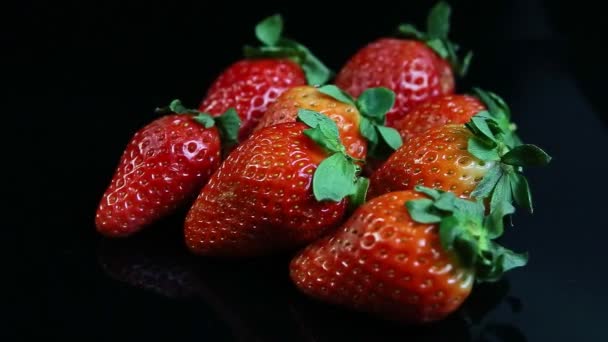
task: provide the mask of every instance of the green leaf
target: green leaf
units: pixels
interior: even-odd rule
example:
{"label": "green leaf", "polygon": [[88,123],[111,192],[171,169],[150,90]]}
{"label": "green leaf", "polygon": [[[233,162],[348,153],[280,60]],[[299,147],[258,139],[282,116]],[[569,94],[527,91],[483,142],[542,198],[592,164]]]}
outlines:
{"label": "green leaf", "polygon": [[520,206],[527,209],[532,213],[533,211],[532,197],[529,185],[525,177],[521,174],[517,172],[513,172],[509,174],[509,178],[512,195],[516,203]]}
{"label": "green leaf", "polygon": [[199,113],[199,114],[193,117],[193,119],[201,124],[206,128],[209,128],[214,126],[215,122],[212,116],[206,113]]}
{"label": "green leaf", "polygon": [[461,78],[462,77],[466,76],[470,67],[471,61],[473,57],[473,53],[472,51],[468,51],[461,63],[458,69],[458,74]]}
{"label": "green leaf", "polygon": [[457,237],[463,233],[463,229],[460,225],[460,221],[454,216],[450,216],[443,219],[440,224],[439,231],[439,235],[441,246],[446,250],[452,250],[454,247],[454,243]]}
{"label": "green leaf", "polygon": [[470,153],[477,158],[484,161],[496,161],[500,160],[500,157],[496,147],[491,145],[477,137],[471,137],[468,141],[468,145],[467,149],[469,153]]}
{"label": "green leaf", "polygon": [[359,97],[356,103],[360,113],[375,121],[378,124],[383,125],[385,114],[393,107],[395,100],[395,93],[388,88],[380,87],[375,88],[371,88],[364,91]]}
{"label": "green leaf", "polygon": [[243,53],[246,58],[288,58],[298,62],[304,58],[301,52],[293,48],[286,47],[280,46],[266,46],[254,47],[246,45],[243,50]]}
{"label": "green leaf", "polygon": [[382,126],[376,126],[376,128],[380,134],[383,140],[392,150],[396,150],[403,145],[402,139],[398,131],[392,127]]}
{"label": "green leaf", "polygon": [[498,163],[490,168],[486,173],[483,178],[478,184],[471,194],[471,197],[478,198],[484,198],[488,197],[496,185],[503,173],[502,169]]}
{"label": "green leaf", "polygon": [[480,247],[479,242],[469,233],[457,235],[454,244],[454,248],[459,256],[460,260],[464,267],[473,267],[477,258],[480,253]]}
{"label": "green leaf", "polygon": [[402,24],[400,25],[399,25],[397,30],[399,35],[405,38],[414,38],[418,40],[426,40],[426,34],[425,34],[421,32],[412,25],[410,24]]}
{"label": "green leaf", "polygon": [[238,135],[241,124],[241,120],[235,108],[230,108],[222,114],[214,119],[219,131],[220,135],[222,139],[222,143],[229,146],[238,143]]}
{"label": "green leaf", "polygon": [[359,128],[361,134],[369,143],[369,148],[370,152],[378,145],[379,141],[378,133],[377,133],[375,125],[371,121],[365,117],[360,117],[360,121]]}
{"label": "green leaf", "polygon": [[428,35],[432,38],[436,38],[445,39],[448,37],[450,22],[450,15],[451,10],[449,5],[445,2],[441,1],[436,4],[431,10],[427,18],[427,31]]}
{"label": "green leaf", "polygon": [[349,206],[353,209],[358,207],[364,203],[366,198],[367,191],[369,187],[369,179],[364,177],[358,177],[355,183],[355,190],[353,194],[349,197],[350,201],[349,202]]}
{"label": "green leaf", "polygon": [[356,107],[356,104],[353,98],[348,94],[336,86],[334,85],[326,85],[321,87],[320,88],[319,86],[318,91],[335,99],[339,101],[353,106]]}
{"label": "green leaf", "polygon": [[424,194],[433,199],[436,200],[441,196],[444,192],[440,190],[434,189],[420,185],[416,185],[414,188],[415,191]]}
{"label": "green leaf", "polygon": [[[492,141],[496,142],[496,138],[488,125],[488,122],[486,117],[476,115],[471,118],[470,123],[470,124],[478,130],[483,136]],[[484,111],[482,114],[488,113]]]}
{"label": "green leaf", "polygon": [[446,193],[443,193],[435,200],[434,205],[436,208],[442,210],[452,212],[456,209],[456,203],[457,199],[455,195],[453,193],[449,192],[444,192]]}
{"label": "green leaf", "polygon": [[310,127],[302,132],[316,143],[330,152],[344,152],[345,149],[340,140],[337,125],[331,119],[324,115],[314,111],[303,109],[298,109],[298,119]]}
{"label": "green leaf", "polygon": [[490,93],[483,90],[479,88],[473,88],[473,90],[475,94],[481,101],[492,115],[495,118],[499,117],[501,112],[500,108],[493,98],[490,94]]}
{"label": "green leaf", "polygon": [[526,265],[529,261],[529,257],[528,253],[517,253],[503,247],[501,249],[501,254],[499,258],[499,262],[501,263],[503,272],[505,272],[518,267],[522,267]]}
{"label": "green leaf", "polygon": [[257,24],[255,28],[255,33],[257,38],[264,44],[270,46],[276,45],[279,41],[283,28],[283,22],[282,17],[278,14],[271,16],[266,18]]}
{"label": "green leaf", "polygon": [[169,108],[173,113],[179,114],[183,114],[192,113],[190,112],[192,111],[185,107],[179,99],[175,99],[170,103]]}
{"label": "green leaf", "polygon": [[449,52],[448,47],[444,41],[440,39],[433,39],[426,41],[426,44],[432,49],[441,57],[445,59],[449,57],[450,53]]}
{"label": "green leaf", "polygon": [[325,84],[331,77],[333,73],[330,69],[305,46],[293,40],[283,38],[279,43],[280,46],[292,49],[298,52],[298,57],[294,60],[301,65],[305,73],[308,85],[319,86]]}
{"label": "green leaf", "polygon": [[503,202],[511,203],[512,201],[511,189],[510,184],[509,177],[503,174],[498,181],[495,187],[491,197],[490,204],[490,212],[495,211],[498,206],[502,205],[502,201]]}
{"label": "green leaf", "polygon": [[551,158],[547,153],[538,147],[534,145],[528,144],[524,144],[515,147],[507,153],[502,157],[501,161],[506,164],[518,166],[545,166],[550,162]]}
{"label": "green leaf", "polygon": [[313,192],[317,201],[330,200],[335,202],[339,202],[346,197],[355,193],[357,189],[355,185],[357,168],[355,164],[342,153],[335,153],[325,159],[320,163],[315,172],[313,178]]}
{"label": "green leaf", "polygon": [[436,223],[441,222],[442,218],[441,215],[434,210],[433,205],[434,202],[430,199],[424,199],[410,200],[406,202],[406,207],[412,219],[417,222],[422,223]]}
{"label": "green leaf", "polygon": [[491,98],[499,109],[507,118],[509,120],[511,116],[511,112],[509,107],[506,103],[501,97],[494,93],[488,91],[487,93]]}
{"label": "green leaf", "polygon": [[493,239],[500,237],[503,233],[504,229],[504,218],[506,215],[510,215],[515,212],[515,208],[508,202],[501,202],[495,209],[487,218],[485,226],[488,234],[488,238]]}

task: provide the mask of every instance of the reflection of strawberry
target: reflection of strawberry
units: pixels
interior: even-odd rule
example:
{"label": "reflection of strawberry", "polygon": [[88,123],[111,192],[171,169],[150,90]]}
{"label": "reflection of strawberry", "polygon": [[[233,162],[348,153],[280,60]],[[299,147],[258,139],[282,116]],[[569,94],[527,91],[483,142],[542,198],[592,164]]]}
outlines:
{"label": "reflection of strawberry", "polygon": [[387,115],[386,125],[393,127],[395,121],[403,117],[417,104],[441,95],[454,93],[454,81],[453,72],[463,75],[466,71],[471,54],[467,55],[463,62],[459,61],[456,52],[456,45],[448,40],[450,8],[447,4],[440,2],[430,11],[427,23],[427,33],[420,32],[410,25],[400,25],[399,30],[402,35],[411,39],[383,38],[371,43],[356,53],[346,64],[337,75],[336,84],[350,94],[357,97],[365,90],[372,87],[387,87],[396,93],[395,105]]}
{"label": "reflection of strawberry", "polygon": [[388,319],[411,322],[427,322],[443,318],[458,308],[469,295],[474,281],[494,281],[510,268],[526,264],[527,256],[514,253],[496,244],[493,240],[502,234],[502,215],[484,218],[484,205],[480,202],[475,203],[455,197],[452,193],[442,192],[425,188],[417,188],[421,193],[411,191],[393,192],[374,199],[359,207],[347,222],[334,233],[310,245],[292,260],[290,269],[292,279],[301,291],[318,299],[377,314]]}
{"label": "reflection of strawberry", "polygon": [[107,236],[118,237],[132,234],[149,224],[168,214],[178,206],[191,199],[217,168],[220,163],[220,134],[226,143],[236,138],[239,125],[238,115],[232,110],[228,110],[225,115],[214,118],[206,114],[184,108],[179,101],[175,99],[170,106],[170,111],[177,114],[164,116],[154,121],[135,134],[124,152],[114,176],[99,205],[96,216],[96,225],[99,232]]}
{"label": "reflection of strawberry", "polygon": [[258,48],[245,47],[245,55],[249,58],[237,62],[230,66],[215,80],[201,104],[199,109],[204,112],[208,112],[214,115],[219,115],[231,107],[235,108],[242,121],[239,140],[243,141],[253,130],[269,104],[273,103],[279,95],[291,87],[303,85],[307,83],[315,85],[325,83],[329,77],[330,72],[308,49],[296,42],[281,37],[283,25],[280,15],[275,15],[264,20],[256,26],[256,36],[264,45]]}
{"label": "reflection of strawberry", "polygon": [[388,192],[413,189],[417,184],[452,192],[461,197],[489,198],[492,210],[506,203],[510,204],[513,199],[520,205],[531,210],[532,206],[530,190],[527,181],[523,175],[523,167],[547,165],[551,158],[539,148],[533,145],[523,145],[513,131],[509,119],[510,113],[505,103],[493,94],[477,91],[489,111],[478,112],[467,124],[438,126],[411,137],[371,176],[369,199]]}
{"label": "reflection of strawberry", "polygon": [[360,202],[360,192],[366,188],[367,182],[357,177],[359,170],[356,161],[346,152],[351,150],[340,142],[338,128],[334,122],[322,114],[300,109],[299,119],[304,122],[283,123],[254,132],[251,137],[230,154],[202,191],[188,214],[185,224],[186,243],[194,253],[208,255],[235,256],[259,255],[297,247],[315,240],[328,230],[340,224],[345,213],[348,195]]}

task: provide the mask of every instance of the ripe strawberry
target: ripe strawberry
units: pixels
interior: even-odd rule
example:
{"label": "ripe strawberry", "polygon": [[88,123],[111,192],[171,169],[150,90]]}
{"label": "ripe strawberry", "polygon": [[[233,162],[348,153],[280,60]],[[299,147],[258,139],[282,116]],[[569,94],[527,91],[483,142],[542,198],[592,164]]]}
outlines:
{"label": "ripe strawberry", "polygon": [[510,112],[504,101],[495,95],[478,90],[478,94],[489,110],[479,112],[465,125],[448,125],[435,127],[412,137],[387,160],[371,177],[369,199],[389,192],[412,189],[417,184],[453,192],[460,197],[491,198],[491,210],[495,209],[502,202],[510,203],[513,198],[520,205],[532,210],[530,190],[527,181],[522,173],[523,167],[546,165],[551,159],[544,151],[533,145],[522,145],[517,136],[513,132],[509,120]]}
{"label": "ripe strawberry", "polygon": [[106,236],[115,237],[128,236],[169,213],[192,197],[209,178],[220,164],[220,134],[225,142],[235,139],[240,124],[238,116],[233,109],[214,119],[207,114],[184,108],[179,100],[174,100],[169,107],[174,114],[161,117],[143,128],[134,135],[123,154],[118,167],[110,184],[103,196],[97,210],[96,219],[97,230]]}
{"label": "ripe strawberry", "polygon": [[351,155],[346,153],[353,149],[341,144],[336,124],[324,115],[306,110],[300,110],[299,119],[305,123],[295,122],[279,124],[254,132],[252,136],[231,153],[203,189],[187,216],[185,224],[186,245],[196,254],[223,256],[248,256],[265,254],[297,247],[312,241],[341,222],[347,207],[346,196],[353,196],[353,200],[360,201],[361,192],[367,188],[367,180],[357,178],[359,168]]}
{"label": "ripe strawberry", "polygon": [[401,141],[396,130],[383,126],[385,113],[392,107],[394,100],[394,94],[386,88],[372,88],[363,93],[356,101],[334,85],[327,85],[319,88],[315,88],[310,86],[294,87],[283,94],[270,106],[260,122],[256,130],[280,123],[296,121],[299,109],[303,109],[315,111],[325,115],[335,121],[339,129],[341,142],[349,148],[348,153],[355,158],[360,159],[365,158],[367,151],[367,140],[370,144],[370,151],[372,155],[387,151],[391,152],[401,146]]}
{"label": "ripe strawberry", "polygon": [[[458,308],[470,294],[474,281],[494,281],[500,278],[504,271],[527,264],[527,255],[517,254],[496,244],[493,240],[502,234],[502,215],[484,218],[484,208],[481,202],[476,203],[456,198],[453,194],[421,187],[416,187],[419,192],[409,191],[392,192],[376,198],[359,207],[344,225],[334,233],[308,246],[293,259],[290,266],[290,275],[297,287],[304,293],[320,300],[376,314],[387,319],[415,323],[427,322],[442,319]],[[511,206],[501,214],[507,214],[513,211]]]}
{"label": "ripe strawberry", "polygon": [[248,59],[242,60],[233,64],[220,74],[209,89],[199,108],[203,112],[219,115],[229,108],[235,108],[241,119],[242,125],[239,134],[239,141],[244,141],[255,127],[268,106],[280,95],[289,88],[309,83],[314,85],[325,83],[330,76],[330,70],[321,63],[307,48],[296,42],[281,37],[283,25],[281,15],[274,15],[260,22],[256,27],[256,36],[265,45],[257,48],[245,47],[245,55]]}
{"label": "ripe strawberry", "polygon": [[415,135],[422,133],[428,129],[449,124],[465,124],[476,114],[487,109],[482,102],[475,96],[450,94],[431,99],[416,106],[405,116],[394,122],[394,127],[399,133],[404,141]]}
{"label": "ripe strawberry", "polygon": [[440,2],[430,12],[427,21],[427,33],[420,32],[411,25],[404,24],[399,27],[400,35],[411,39],[382,38],[368,45],[356,53],[346,64],[337,75],[336,84],[350,94],[356,97],[368,88],[382,86],[390,89],[396,93],[396,104],[387,115],[386,125],[393,127],[395,121],[403,117],[417,104],[438,96],[453,93],[454,89],[454,72],[462,76],[466,73],[472,54],[467,54],[461,63],[456,54],[457,46],[448,40],[450,8],[446,3]]}

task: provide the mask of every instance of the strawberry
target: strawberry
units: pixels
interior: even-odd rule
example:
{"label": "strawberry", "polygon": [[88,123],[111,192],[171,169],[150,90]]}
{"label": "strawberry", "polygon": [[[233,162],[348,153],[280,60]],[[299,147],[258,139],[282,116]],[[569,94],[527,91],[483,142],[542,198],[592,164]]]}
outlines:
{"label": "strawberry", "polygon": [[427,21],[427,33],[420,32],[411,25],[406,24],[398,26],[400,35],[410,39],[383,38],[371,43],[360,50],[345,64],[336,77],[336,84],[350,94],[356,97],[368,88],[381,86],[389,88],[396,93],[396,101],[394,106],[387,116],[386,125],[393,127],[395,121],[403,117],[417,104],[438,96],[453,93],[454,89],[454,72],[462,76],[466,73],[472,54],[468,53],[461,62],[457,55],[457,46],[448,40],[450,8],[445,2],[440,2],[430,11]]}
{"label": "strawberry", "polygon": [[304,46],[294,41],[281,37],[283,26],[281,15],[274,15],[260,22],[255,28],[257,38],[265,45],[257,48],[246,46],[244,51],[247,59],[238,61],[230,66],[218,76],[209,89],[199,108],[203,112],[219,115],[229,108],[235,108],[241,119],[242,124],[239,134],[239,141],[244,141],[255,127],[268,106],[280,95],[289,88],[307,84],[324,84],[330,76],[330,70],[326,67]]}
{"label": "strawberry", "polygon": [[382,152],[391,152],[400,147],[402,143],[397,131],[391,128],[383,126],[385,114],[392,106],[394,102],[394,93],[385,88],[374,88],[366,90],[357,101],[333,85],[327,85],[319,88],[308,86],[295,87],[285,92],[270,106],[260,122],[256,130],[280,123],[296,121],[299,109],[312,110],[323,114],[331,118],[338,126],[341,141],[349,148],[348,152],[355,158],[360,159],[365,158],[367,147],[366,139],[370,144],[370,154],[376,155]]}
{"label": "strawberry", "polygon": [[338,129],[335,123],[327,117],[317,112],[301,109],[298,116],[301,121],[274,125],[255,132],[229,155],[201,192],[188,214],[185,223],[186,245],[196,254],[223,256],[253,256],[291,249],[313,241],[330,229],[340,224],[347,208],[347,195],[355,202],[361,202],[361,194],[367,187],[367,180],[357,177],[359,170],[356,160],[346,152],[353,149],[340,143]]}
{"label": "strawberry", "polygon": [[226,143],[230,140],[235,140],[240,123],[238,116],[233,109],[228,110],[224,115],[214,118],[207,114],[185,108],[179,100],[174,100],[168,108],[175,114],[162,116],[135,133],[123,154],[118,167],[110,184],[102,198],[96,213],[96,228],[102,234],[112,237],[121,237],[130,235],[173,211],[177,207],[192,198],[220,165],[220,134]]}
{"label": "strawberry", "polygon": [[544,166],[552,159],[543,150],[534,145],[522,144],[512,130],[513,125],[509,122],[510,111],[504,101],[494,94],[477,90],[477,94],[488,109],[475,114],[466,125],[459,124],[439,126],[409,138],[371,177],[369,199],[389,192],[412,189],[417,184],[453,192],[460,197],[490,198],[491,211],[504,202],[510,203],[513,198],[520,205],[532,211],[531,193],[527,181],[523,175],[523,166]]}
{"label": "strawberry", "polygon": [[394,127],[399,133],[404,141],[415,135],[422,133],[428,129],[449,124],[465,124],[476,114],[486,109],[482,102],[475,96],[450,94],[431,99],[416,106],[405,116],[395,122]]}
{"label": "strawberry", "polygon": [[387,319],[413,323],[427,322],[442,319],[460,307],[471,291],[474,282],[497,281],[506,270],[527,264],[527,255],[515,253],[500,246],[494,241],[503,231],[502,214],[512,213],[513,208],[509,207],[500,215],[484,217],[484,207],[481,201],[475,203],[455,197],[452,193],[417,187],[416,191],[402,191],[385,194],[366,203],[357,209],[344,225],[335,232],[308,246],[293,259],[290,265],[290,274],[293,281],[302,292],[317,299],[371,313]]}

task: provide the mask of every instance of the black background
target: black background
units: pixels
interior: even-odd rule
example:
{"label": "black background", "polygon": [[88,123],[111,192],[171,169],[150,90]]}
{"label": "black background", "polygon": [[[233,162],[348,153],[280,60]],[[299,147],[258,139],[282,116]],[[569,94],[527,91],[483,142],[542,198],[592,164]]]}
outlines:
{"label": "black background", "polygon": [[290,284],[287,275],[288,255],[259,260],[228,262],[191,257],[184,250],[180,237],[182,211],[127,242],[106,241],[94,233],[94,213],[98,201],[131,134],[154,118],[153,109],[178,96],[191,106],[199,103],[208,85],[221,70],[240,57],[241,45],[254,42],[252,28],[260,18],[280,11],[285,17],[287,34],[305,44],[335,70],[362,45],[389,32],[401,21],[412,21],[421,26],[431,1],[412,1],[335,4],[298,1],[242,5],[233,2],[180,4],[143,1],[121,2],[23,2],[1,14],[6,113],[3,137],[10,141],[3,149],[9,170],[19,178],[6,177],[12,218],[6,229],[17,232],[17,256],[7,259],[16,272],[9,282],[17,285],[16,292],[5,293],[12,308],[4,332],[15,339],[33,336],[84,340],[161,339],[208,341],[287,341],[382,340],[389,337],[412,341],[504,340],[509,341],[604,341],[607,299],[605,268],[606,223],[603,219],[608,165],[606,158],[608,109],[603,94],[607,75],[602,47],[602,16],[598,6],[579,1],[519,1],[454,1],[452,38],[476,53],[469,77],[458,85],[462,92],[474,85],[497,91],[510,103],[523,138],[544,147],[555,157],[549,168],[528,170],[537,206],[533,216],[522,212],[515,217],[516,226],[506,237],[505,245],[532,253],[529,267],[512,272],[503,283],[478,288],[466,306],[469,318],[463,319],[465,310],[440,323],[420,328],[390,323],[304,299]]}

